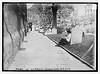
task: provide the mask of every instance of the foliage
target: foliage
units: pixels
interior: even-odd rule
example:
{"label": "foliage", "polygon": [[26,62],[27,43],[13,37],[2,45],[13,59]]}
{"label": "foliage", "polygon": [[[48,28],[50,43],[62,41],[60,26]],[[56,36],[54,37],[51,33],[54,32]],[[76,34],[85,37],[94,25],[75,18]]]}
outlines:
{"label": "foliage", "polygon": [[44,10],[41,16],[41,25],[43,25],[45,27],[50,27],[51,26],[52,18],[53,17],[52,14],[52,10],[50,6],[46,5],[44,5]]}
{"label": "foliage", "polygon": [[72,13],[73,11],[74,13],[74,7],[72,5],[64,4],[63,6],[63,3],[57,13],[57,22],[59,26],[63,25],[67,26],[71,21],[71,17],[70,17]]}
{"label": "foliage", "polygon": [[37,4],[38,5],[34,5],[29,9],[28,10],[28,17],[33,19],[31,20],[33,23],[36,22],[35,25],[37,22],[37,25],[43,28],[47,28],[46,27],[51,25],[52,17],[52,11],[51,7],[47,5]]}
{"label": "foliage", "polygon": [[33,12],[34,14],[34,12],[38,14],[39,16],[43,10],[43,8],[41,4],[35,4],[33,5],[32,6],[29,10]]}

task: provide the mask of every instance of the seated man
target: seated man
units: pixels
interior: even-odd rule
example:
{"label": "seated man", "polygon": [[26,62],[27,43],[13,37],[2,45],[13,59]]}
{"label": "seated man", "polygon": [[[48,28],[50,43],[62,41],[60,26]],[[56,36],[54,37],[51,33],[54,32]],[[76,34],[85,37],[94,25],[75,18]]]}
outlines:
{"label": "seated man", "polygon": [[66,37],[62,37],[61,39],[56,46],[62,45],[66,45],[70,44],[71,36],[71,31],[70,30],[66,32],[69,34],[64,36]]}

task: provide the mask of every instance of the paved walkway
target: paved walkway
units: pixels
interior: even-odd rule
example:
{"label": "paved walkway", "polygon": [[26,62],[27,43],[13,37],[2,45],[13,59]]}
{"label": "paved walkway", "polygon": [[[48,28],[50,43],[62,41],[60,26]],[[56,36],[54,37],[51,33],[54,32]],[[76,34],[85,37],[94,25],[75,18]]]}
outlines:
{"label": "paved walkway", "polygon": [[27,49],[23,51],[19,51],[14,60],[14,61],[10,67],[9,70],[15,70],[19,69],[28,70],[26,69],[31,70],[35,70],[40,69],[40,70],[44,69],[42,70],[48,69],[48,70],[52,69],[52,70],[56,69],[60,70],[58,69],[63,70],[70,70],[68,69],[73,70],[91,70],[91,68],[90,68],[75,58],[68,53],[66,51],[59,47],[55,47],[55,43],[45,36],[37,32],[31,31],[33,32],[29,32],[28,36],[25,39],[25,41],[28,41],[26,42],[23,42],[21,47],[24,48],[25,48]]}

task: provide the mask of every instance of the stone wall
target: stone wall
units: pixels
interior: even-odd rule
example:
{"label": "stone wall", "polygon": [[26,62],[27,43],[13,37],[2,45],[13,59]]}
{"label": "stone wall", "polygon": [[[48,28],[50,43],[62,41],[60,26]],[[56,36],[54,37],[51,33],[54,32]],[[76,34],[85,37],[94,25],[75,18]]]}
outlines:
{"label": "stone wall", "polygon": [[21,13],[16,12],[14,9],[18,8],[19,9],[17,4],[4,4],[3,9],[4,12],[3,15],[4,13],[3,18],[4,16],[3,23],[3,44],[4,42],[3,46],[3,50],[2,48],[3,52],[3,69],[6,70],[8,69],[12,62],[14,57],[15,57],[15,56],[17,52],[20,48],[20,46],[24,37],[24,32],[23,28],[24,29],[23,22],[23,18],[20,16],[22,15],[18,15]]}

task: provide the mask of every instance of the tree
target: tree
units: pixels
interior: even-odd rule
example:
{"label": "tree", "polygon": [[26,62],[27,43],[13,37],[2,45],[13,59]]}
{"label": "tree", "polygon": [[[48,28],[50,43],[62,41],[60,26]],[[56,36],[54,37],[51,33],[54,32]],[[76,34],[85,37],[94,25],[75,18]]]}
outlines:
{"label": "tree", "polygon": [[73,5],[64,4],[60,4],[60,8],[58,10],[57,14],[57,18],[59,22],[59,24],[58,22],[59,26],[64,25],[66,26],[66,24],[70,23],[71,19],[71,15],[73,11],[74,13],[74,9]]}
{"label": "tree", "polygon": [[46,29],[51,26],[52,18],[52,10],[50,6],[46,5],[42,6],[44,7],[44,9],[41,16],[41,25],[42,25],[44,29]]}
{"label": "tree", "polygon": [[57,11],[59,11],[58,15],[59,13],[60,15],[59,14],[60,19],[62,16],[64,20],[65,19],[69,17],[71,13],[74,9],[72,5],[65,4],[63,5],[59,4],[55,4],[53,3],[52,5],[46,4],[36,4],[38,5],[35,4],[29,9],[32,13],[32,15],[30,15],[30,12],[29,15],[30,16],[32,17],[34,13],[38,15],[40,19],[36,20],[41,22],[39,25],[44,27],[45,25],[45,28],[49,26],[50,27],[52,23],[52,28],[56,27],[55,28],[57,27],[57,23],[56,25],[57,21]]}
{"label": "tree", "polygon": [[[33,22],[36,22],[37,21],[39,26],[41,26],[45,28],[47,26],[51,24],[52,18],[52,10],[50,6],[49,7],[47,3],[47,5],[45,4],[46,5],[42,4],[36,4],[38,5],[34,5],[29,9],[28,10],[28,17],[32,19]],[[39,24],[39,22],[40,22],[40,23]]]}

